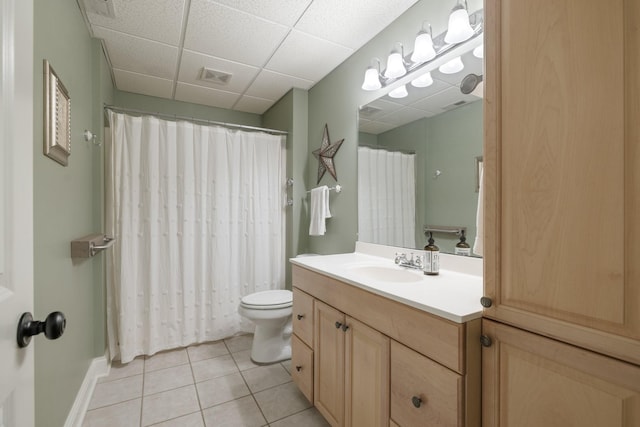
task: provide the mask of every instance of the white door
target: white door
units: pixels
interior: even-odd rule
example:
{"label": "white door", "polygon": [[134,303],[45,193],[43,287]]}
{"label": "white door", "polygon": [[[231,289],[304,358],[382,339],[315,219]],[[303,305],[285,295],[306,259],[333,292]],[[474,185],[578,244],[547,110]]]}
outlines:
{"label": "white door", "polygon": [[33,345],[19,350],[16,338],[18,320],[23,312],[33,311],[33,132],[33,0],[0,0],[0,7],[0,229],[0,427],[32,427],[34,423],[34,386]]}

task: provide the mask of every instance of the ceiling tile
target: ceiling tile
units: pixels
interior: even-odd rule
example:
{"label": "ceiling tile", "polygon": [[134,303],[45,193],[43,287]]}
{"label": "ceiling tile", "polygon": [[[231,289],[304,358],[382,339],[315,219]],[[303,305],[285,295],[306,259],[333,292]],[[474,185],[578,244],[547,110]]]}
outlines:
{"label": "ceiling tile", "polygon": [[401,126],[414,121],[425,117],[429,117],[435,115],[435,113],[421,109],[417,109],[410,107],[405,107],[380,118],[378,121],[392,124],[396,126]]}
{"label": "ceiling tile", "polygon": [[240,95],[236,93],[229,92],[213,89],[207,87],[199,86],[178,82],[176,87],[175,98],[177,100],[216,107],[230,109],[238,99]]}
{"label": "ceiling tile", "polygon": [[99,26],[141,37],[177,46],[180,40],[185,0],[110,0],[114,6],[116,19],[93,13],[89,2],[85,0],[87,16],[92,25]]}
{"label": "ceiling tile", "polygon": [[277,101],[293,87],[308,90],[315,84],[312,81],[298,78],[266,70],[262,70],[246,92],[246,95]]}
{"label": "ceiling tile", "polygon": [[276,49],[288,32],[289,28],[219,4],[204,0],[193,0],[190,9],[189,23],[186,33],[184,47],[191,50],[249,65],[262,66]]}
{"label": "ceiling tile", "polygon": [[129,72],[124,70],[114,69],[113,71],[117,88],[122,91],[130,92],[164,98],[171,98],[173,85],[173,81],[169,80],[141,74]]}
{"label": "ceiling tile", "polygon": [[450,87],[450,88],[412,104],[413,107],[435,112],[433,113],[440,114],[452,108],[452,104],[463,101],[469,103],[478,100],[479,98],[473,95],[465,95],[461,93],[458,87]]}
{"label": "ceiling tile", "polygon": [[393,1],[383,0],[324,0],[320,1],[314,1],[294,28],[354,49],[358,49],[367,42],[404,12],[418,0],[397,0]]}
{"label": "ceiling tile", "polygon": [[372,121],[363,124],[359,127],[359,131],[366,133],[372,134],[376,135],[387,131],[392,129],[396,127],[396,125],[380,122]]}
{"label": "ceiling tile", "polygon": [[273,101],[261,98],[244,95],[236,104],[234,109],[241,111],[252,113],[261,114],[265,112],[269,108],[273,105]]}
{"label": "ceiling tile", "polygon": [[[259,73],[259,68],[217,58],[184,49],[178,79],[181,82],[210,87],[214,89],[240,93],[246,90],[255,77]],[[222,85],[198,79],[204,66],[208,68],[226,73],[232,76],[228,84]]]}
{"label": "ceiling tile", "polygon": [[289,35],[268,63],[265,68],[269,70],[316,82],[320,80],[352,54],[354,50],[294,30]]}
{"label": "ceiling tile", "polygon": [[178,49],[169,45],[148,40],[132,36],[100,27],[94,27],[94,33],[96,37],[104,39],[109,58],[113,68],[151,75],[157,77],[173,79],[175,75],[177,60]]}
{"label": "ceiling tile", "polygon": [[288,26],[292,26],[295,24],[311,2],[313,0],[271,0],[267,1],[247,0],[216,0],[216,2],[257,16],[275,22]]}

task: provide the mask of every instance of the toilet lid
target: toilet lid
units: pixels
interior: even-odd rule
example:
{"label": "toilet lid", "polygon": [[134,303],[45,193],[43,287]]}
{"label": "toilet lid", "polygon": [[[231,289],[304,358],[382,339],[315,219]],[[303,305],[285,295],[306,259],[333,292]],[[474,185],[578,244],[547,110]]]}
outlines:
{"label": "toilet lid", "polygon": [[268,291],[264,291],[251,294],[244,297],[241,300],[242,305],[246,306],[250,306],[255,308],[272,309],[287,307],[292,304],[292,292],[288,290],[272,290]]}

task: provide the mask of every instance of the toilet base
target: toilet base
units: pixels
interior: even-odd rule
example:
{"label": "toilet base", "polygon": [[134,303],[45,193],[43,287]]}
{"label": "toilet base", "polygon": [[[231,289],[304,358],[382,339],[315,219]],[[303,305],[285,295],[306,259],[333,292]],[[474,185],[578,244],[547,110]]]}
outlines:
{"label": "toilet base", "polygon": [[271,321],[264,323],[260,323],[256,324],[251,352],[251,360],[257,364],[268,364],[280,362],[291,358],[291,335],[292,331],[291,322],[291,316],[278,322]]}

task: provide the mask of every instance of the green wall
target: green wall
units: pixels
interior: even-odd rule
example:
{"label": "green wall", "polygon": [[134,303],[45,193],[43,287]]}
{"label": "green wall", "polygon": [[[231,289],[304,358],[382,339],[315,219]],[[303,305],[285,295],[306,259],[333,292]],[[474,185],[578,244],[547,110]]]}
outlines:
{"label": "green wall", "polygon": [[[351,252],[355,247],[357,224],[357,151],[358,138],[357,109],[382,95],[381,91],[367,92],[361,89],[364,72],[371,62],[372,58],[381,58],[387,55],[397,42],[401,42],[408,53],[412,48],[415,37],[425,21],[431,22],[434,34],[439,34],[446,29],[448,15],[453,3],[430,0],[420,0],[406,12],[319,82],[309,92],[309,132],[308,137],[309,151],[307,162],[309,166],[308,177],[310,183],[315,186],[315,175],[317,171],[317,161],[310,153],[320,146],[324,124],[328,124],[332,142],[344,138],[345,141],[336,156],[335,161],[339,183],[343,186],[343,191],[338,195],[331,194],[331,212],[333,216],[327,223],[327,232],[326,236],[310,237],[309,250],[320,254]],[[468,0],[469,10],[474,11],[483,7],[482,0]],[[320,184],[334,185],[335,183],[327,173]],[[309,216],[304,219],[308,227]],[[432,19],[437,16],[444,19]]]}
{"label": "green wall", "polygon": [[[419,248],[427,244],[422,230],[424,225],[449,226],[467,226],[467,242],[472,246],[476,233],[476,215],[478,195],[475,189],[476,181],[476,171],[475,158],[482,155],[483,125],[482,101],[477,101],[434,117],[421,119],[379,135],[360,134],[362,142],[368,145],[376,145],[392,149],[415,151],[417,155],[416,172],[416,241]],[[459,238],[450,234],[435,233],[434,239],[442,252],[453,253]],[[443,173],[435,180],[434,175],[437,169]]]}
{"label": "green wall", "polygon": [[[70,243],[73,239],[101,231],[102,193],[102,172],[101,149],[84,141],[83,132],[86,128],[101,135],[101,118],[95,107],[109,101],[112,89],[106,66],[99,43],[91,40],[76,1],[63,1],[35,0],[34,5],[34,275],[34,313],[36,318],[43,319],[50,312],[59,310],[66,314],[67,327],[63,336],[54,342],[41,337],[35,339],[36,426],[62,426],[65,421],[92,359],[104,354],[105,346],[102,269],[102,256],[83,260],[70,258]],[[43,155],[43,99],[42,62],[46,57],[71,95],[71,154],[68,167],[64,167]]]}

